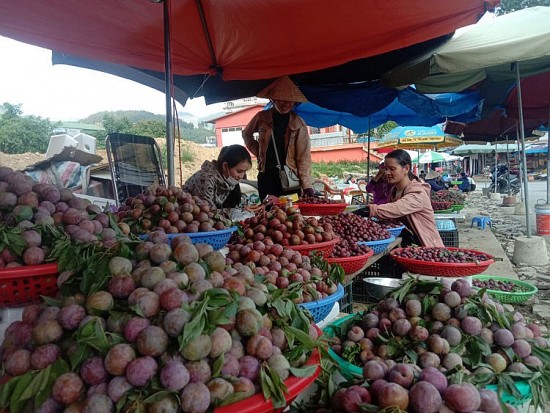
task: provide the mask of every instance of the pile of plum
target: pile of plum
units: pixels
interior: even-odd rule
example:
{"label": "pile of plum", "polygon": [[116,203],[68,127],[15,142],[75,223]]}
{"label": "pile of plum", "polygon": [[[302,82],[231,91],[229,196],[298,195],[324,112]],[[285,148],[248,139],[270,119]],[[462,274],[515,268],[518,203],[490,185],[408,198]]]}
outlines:
{"label": "pile of plum", "polygon": [[170,234],[183,233],[207,232],[226,229],[232,225],[231,221],[223,218],[220,214],[212,210],[206,201],[185,192],[181,188],[175,187],[168,188],[159,186],[154,189],[149,189],[134,197],[130,197],[125,200],[124,205],[119,206],[117,214],[121,222],[128,224],[132,233],[137,234],[142,234],[161,229]]}
{"label": "pile of plum", "polygon": [[473,279],[473,286],[479,288],[483,288],[491,290],[507,292],[520,292],[524,291],[522,287],[510,281],[495,280],[491,279],[481,280],[477,279]]}
{"label": "pile of plum", "polygon": [[380,226],[385,229],[392,228],[398,228],[403,226],[403,223],[399,222],[401,221],[393,220],[380,220],[378,221],[377,221]]}
{"label": "pile of plum", "polygon": [[342,201],[334,200],[322,197],[301,197],[298,203],[301,204],[341,204],[346,202]]}
{"label": "pile of plum", "polygon": [[77,197],[68,189],[61,189],[49,184],[37,183],[24,173],[15,171],[7,167],[0,166],[0,231],[3,235],[0,244],[0,268],[24,265],[38,265],[44,263],[52,246],[45,233],[46,227],[60,226],[68,234],[72,242],[80,244],[94,243],[109,247],[113,246],[122,233],[129,234],[129,228],[124,223],[119,227],[112,228],[109,217],[96,205]]}
{"label": "pile of plum", "polygon": [[434,211],[440,211],[449,209],[451,206],[452,205],[451,202],[440,202],[434,201],[432,200],[431,204]]}
{"label": "pile of plum", "polygon": [[[484,389],[487,385],[521,380],[548,369],[549,342],[541,335],[541,325],[527,322],[519,312],[507,312],[501,304],[484,295],[476,294],[465,280],[456,280],[452,285],[411,279],[367,311],[353,315],[338,327],[329,331],[333,334],[332,350],[340,358],[352,363],[359,374],[346,373],[346,382],[340,383],[330,399],[322,399],[317,392],[313,399],[323,411],[354,413],[367,410],[372,405],[372,411],[396,406],[401,410],[415,413],[458,412],[503,412],[497,392]],[[548,392],[545,396],[538,403],[548,403]],[[535,385],[544,389],[544,379]],[[516,411],[511,405],[508,411]]]}
{"label": "pile of plum", "polygon": [[430,194],[432,202],[449,202],[453,205],[463,205],[465,201],[465,195],[462,191],[458,190],[441,190],[443,191],[431,192]]}
{"label": "pile of plum", "polygon": [[477,251],[464,249],[455,249],[451,250],[444,247],[407,247],[393,252],[392,255],[399,257],[423,261],[447,263],[475,263],[494,259],[491,255]]}
{"label": "pile of plum", "polygon": [[225,261],[233,268],[226,270],[231,272],[237,270],[242,269],[243,265],[262,280],[264,284],[269,284],[282,289],[288,288],[290,284],[298,283],[301,287],[298,292],[298,296],[294,301],[298,304],[323,299],[337,291],[337,280],[331,280],[327,268],[320,268],[311,261],[309,256],[303,256],[298,252],[285,248],[279,244],[275,244],[269,239],[262,241],[256,241],[252,244],[232,244],[228,246],[229,250]]}
{"label": "pile of plum", "polygon": [[305,217],[293,206],[275,206],[269,211],[265,211],[253,217],[246,219],[243,224],[242,231],[243,235],[235,237],[235,243],[239,243],[244,244],[269,239],[275,243],[279,243],[283,246],[293,246],[314,244],[333,240],[336,236],[331,225],[320,221],[313,217]]}
{"label": "pile of plum", "polygon": [[300,370],[312,348],[303,345],[306,337],[310,347],[317,337],[317,331],[306,316],[289,300],[278,297],[276,307],[266,285],[256,281],[252,269],[245,265],[227,268],[224,256],[206,244],[193,245],[186,235],[178,235],[168,244],[166,234],[155,236],[159,243],[145,242],[130,244],[132,257],[112,256],[102,277],[104,283],[91,290],[25,307],[21,321],[15,321],[7,328],[1,348],[2,364],[7,382],[3,384],[0,410],[44,412],[102,412],[129,411],[202,413],[216,406],[241,400],[261,391],[282,392],[282,382],[295,372],[300,375],[309,374]]}
{"label": "pile of plum", "polygon": [[391,237],[391,234],[379,224],[370,219],[366,219],[355,214],[342,213],[337,215],[324,216],[319,219],[319,222],[323,224],[330,224],[333,230],[341,239],[345,239],[351,243],[383,240]]}
{"label": "pile of plum", "polygon": [[366,255],[371,252],[371,248],[364,244],[359,244],[356,242],[352,242],[345,239],[341,238],[340,243],[336,244],[330,256],[332,258],[343,258]]}

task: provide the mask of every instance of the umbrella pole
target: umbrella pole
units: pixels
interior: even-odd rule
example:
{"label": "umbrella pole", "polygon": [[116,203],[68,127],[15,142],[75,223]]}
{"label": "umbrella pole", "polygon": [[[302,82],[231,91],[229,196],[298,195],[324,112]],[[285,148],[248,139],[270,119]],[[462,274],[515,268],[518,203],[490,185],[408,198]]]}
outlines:
{"label": "umbrella pole", "polygon": [[507,174],[507,181],[509,190],[511,189],[510,184],[510,171],[509,152],[509,146],[508,135],[506,135],[506,156]]}
{"label": "umbrella pole", "polygon": [[174,146],[174,131],[173,122],[172,99],[173,79],[172,75],[171,58],[170,29],[168,1],[164,0],[163,4],[164,30],[164,41],[165,63],[165,88],[166,110],[166,136],[167,158],[167,164],[168,186],[174,186],[175,184]]}
{"label": "umbrella pole", "polygon": [[525,149],[525,136],[522,103],[521,84],[519,62],[516,62],[516,76],[517,86],[518,104],[520,127],[519,129],[521,141],[521,150],[522,173],[524,180],[524,184],[526,219],[526,223],[527,237],[530,238],[531,236],[531,227],[530,218],[528,182],[527,175],[527,169]]}
{"label": "umbrella pole", "polygon": [[[547,187],[547,194],[546,198],[547,200],[547,204],[550,204],[550,180],[548,175],[549,169],[548,164],[549,166],[550,158],[550,147],[549,142],[550,144],[550,139],[548,139],[547,142],[547,171],[546,175]],[[548,125],[547,129],[550,130],[550,108],[549,106],[548,121]]]}
{"label": "umbrella pole", "polygon": [[495,194],[499,193],[498,192],[498,161],[497,140],[495,140],[495,182]]}
{"label": "umbrella pole", "polygon": [[368,129],[369,129],[368,133],[367,152],[367,182],[370,182],[370,160],[371,140],[371,136],[370,121],[370,117],[369,115],[368,125]]}

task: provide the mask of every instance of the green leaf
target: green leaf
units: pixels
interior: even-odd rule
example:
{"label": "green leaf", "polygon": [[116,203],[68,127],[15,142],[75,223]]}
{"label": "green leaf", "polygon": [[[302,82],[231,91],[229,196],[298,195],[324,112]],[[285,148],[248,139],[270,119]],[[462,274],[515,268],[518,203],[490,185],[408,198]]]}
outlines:
{"label": "green leaf", "polygon": [[63,307],[63,301],[61,300],[55,299],[51,297],[47,296],[41,296],[41,299],[50,307],[59,307],[59,308]]}
{"label": "green leaf", "polygon": [[261,387],[263,395],[265,400],[269,400],[271,397],[271,390],[273,386],[273,384],[270,378],[267,374],[264,368],[260,369],[260,375]]}
{"label": "green leaf", "polygon": [[167,397],[173,394],[172,392],[166,391],[160,391],[156,392],[142,401],[143,404],[149,404],[154,403]]}
{"label": "green leaf", "polygon": [[319,365],[308,365],[300,368],[292,367],[290,368],[290,372],[296,377],[309,377],[313,375],[317,369]]}
{"label": "green leaf", "polygon": [[19,381],[21,376],[17,376],[12,378],[1,386],[0,395],[0,408],[4,409],[8,407],[10,402],[11,395],[12,395]]}
{"label": "green leaf", "polygon": [[213,364],[212,371],[212,377],[218,377],[220,374],[224,364],[225,360],[224,354],[221,354],[215,361]]}

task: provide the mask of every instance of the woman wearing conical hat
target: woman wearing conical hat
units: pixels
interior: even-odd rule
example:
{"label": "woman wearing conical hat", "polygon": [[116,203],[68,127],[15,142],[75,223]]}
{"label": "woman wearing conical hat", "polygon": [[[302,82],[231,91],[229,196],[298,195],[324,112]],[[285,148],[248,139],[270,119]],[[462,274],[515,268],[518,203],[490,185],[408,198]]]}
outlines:
{"label": "woman wearing conical hat", "polygon": [[260,198],[264,199],[267,195],[281,196],[285,193],[281,185],[277,158],[277,154],[281,163],[289,166],[299,177],[302,190],[306,196],[313,196],[311,177],[311,162],[310,139],[307,127],[304,120],[292,111],[295,104],[308,101],[303,94],[288,76],[282,76],[256,95],[270,99],[272,103],[272,108],[261,111],[255,115],[243,131],[243,138],[246,146],[251,153],[255,155],[258,161],[258,186]]}

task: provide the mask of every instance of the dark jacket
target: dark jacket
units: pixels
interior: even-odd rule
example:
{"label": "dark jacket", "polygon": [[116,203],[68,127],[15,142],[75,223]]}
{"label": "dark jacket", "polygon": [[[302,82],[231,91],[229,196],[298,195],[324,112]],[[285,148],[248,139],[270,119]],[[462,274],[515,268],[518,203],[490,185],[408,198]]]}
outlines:
{"label": "dark jacket", "polygon": [[438,181],[437,183],[437,178],[433,178],[435,179],[431,179],[424,181],[430,185],[432,191],[436,192],[441,190],[445,190],[446,189],[445,185],[441,184]]}

